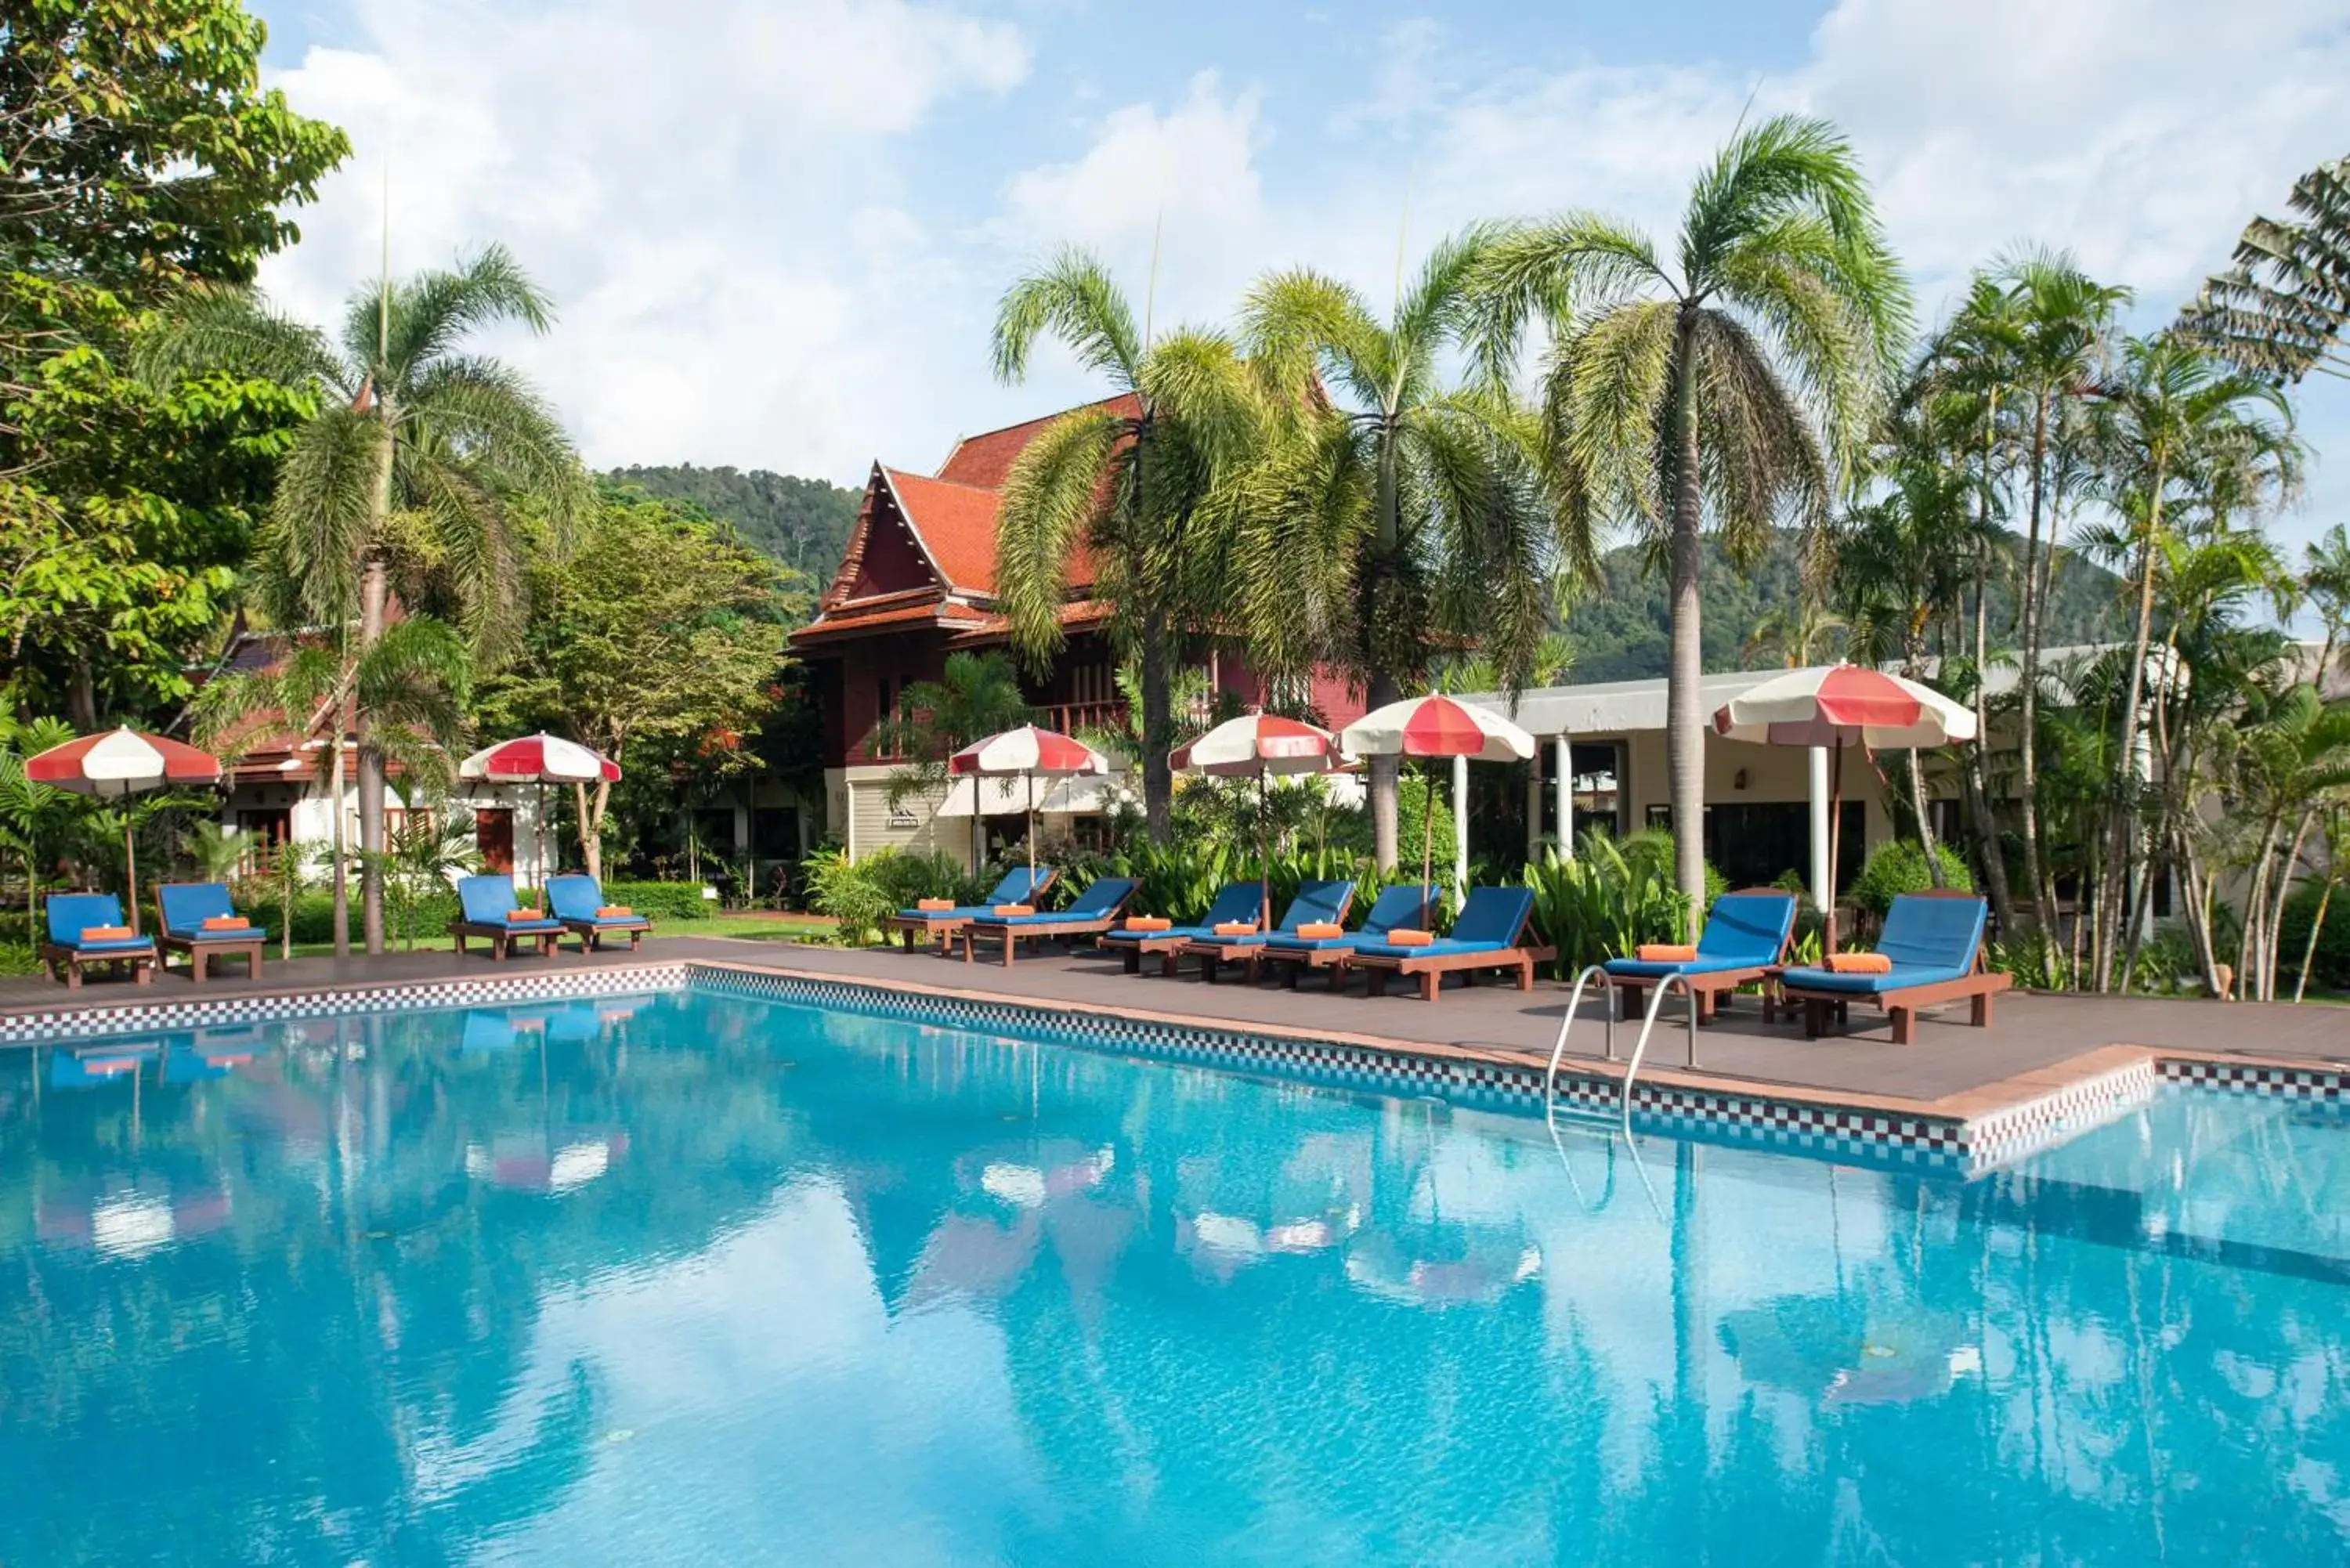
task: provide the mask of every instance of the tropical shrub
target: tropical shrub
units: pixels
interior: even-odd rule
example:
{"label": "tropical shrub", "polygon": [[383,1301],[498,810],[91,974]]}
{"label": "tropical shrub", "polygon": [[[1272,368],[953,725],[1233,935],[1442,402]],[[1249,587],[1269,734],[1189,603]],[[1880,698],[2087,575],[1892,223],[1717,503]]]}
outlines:
{"label": "tropical shrub", "polygon": [[[2350,989],[2350,897],[2338,888],[2327,903],[2310,971],[2309,982],[2313,988],[2334,990]],[[2279,933],[2280,988],[2298,981],[2304,954],[2309,952],[2310,933],[2324,888],[2315,883],[2298,888],[2286,902]]]}
{"label": "tropical shrub", "polygon": [[655,920],[691,920],[711,918],[716,902],[702,898],[702,885],[696,882],[642,880],[604,880],[601,885],[607,903],[625,907]]}
{"label": "tropical shrub", "polygon": [[1557,949],[1558,973],[1564,978],[1590,964],[1633,952],[1641,943],[1679,940],[1688,922],[1687,900],[1675,885],[1673,854],[1669,835],[1643,835],[1623,842],[1596,830],[1585,836],[1572,862],[1547,848],[1541,861],[1526,866],[1523,880],[1536,895],[1533,922],[1537,941]]}
{"label": "tropical shrub", "polygon": [[928,854],[885,848],[866,856],[858,864],[865,876],[888,897],[888,909],[910,908],[923,898],[946,898],[959,904],[976,904],[1001,872],[992,872],[984,879],[972,876],[959,857],[941,850]]}
{"label": "tropical shrub", "polygon": [[[1925,891],[1933,887],[1922,846],[1913,840],[1900,839],[1886,843],[1871,853],[1846,898],[1854,907],[1871,916],[1882,919],[1898,895]],[[1947,888],[1971,892],[1973,886],[1972,874],[1964,859],[1946,846],[1936,846]]]}
{"label": "tropical shrub", "polygon": [[881,921],[901,906],[875,876],[873,867],[885,857],[877,855],[860,862],[851,862],[843,849],[828,848],[811,856],[806,864],[810,909],[836,919],[837,939],[844,945],[866,945],[879,936]]}

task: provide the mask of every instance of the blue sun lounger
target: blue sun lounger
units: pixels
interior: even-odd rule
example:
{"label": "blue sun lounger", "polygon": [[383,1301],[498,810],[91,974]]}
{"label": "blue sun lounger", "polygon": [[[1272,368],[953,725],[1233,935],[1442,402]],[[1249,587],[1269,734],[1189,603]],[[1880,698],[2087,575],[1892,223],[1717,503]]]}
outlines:
{"label": "blue sun lounger", "polygon": [[2012,985],[2012,976],[1983,969],[1983,940],[1988,914],[1984,898],[1950,888],[1896,896],[1875,950],[1891,961],[1886,973],[1841,972],[1824,968],[1788,969],[1780,976],[1783,998],[1803,1002],[1806,1038],[1817,1038],[1832,1010],[1842,1020],[1853,1000],[1874,1002],[1891,1017],[1893,1044],[1914,1044],[1917,1009],[1962,998],[1971,1000],[1970,1024],[1978,1028],[1991,1024],[1993,996]]}
{"label": "blue sun lounger", "polygon": [[546,883],[549,912],[567,929],[581,937],[591,950],[599,949],[604,935],[627,935],[631,950],[638,950],[642,937],[651,929],[651,921],[643,915],[605,916],[597,912],[606,906],[599,880],[581,873],[551,877]]}
{"label": "blue sun lounger", "polygon": [[558,920],[542,916],[526,919],[509,919],[510,913],[520,909],[511,875],[494,874],[459,878],[460,918],[448,926],[459,957],[464,956],[466,937],[474,935],[487,940],[494,961],[503,961],[518,943],[537,943],[542,956],[551,957],[565,926]]}
{"label": "blue sun lounger", "polygon": [[193,982],[203,983],[213,959],[244,957],[249,979],[259,979],[267,929],[255,925],[231,929],[205,929],[205,919],[236,916],[230,892],[224,883],[163,883],[155,889],[161,923],[160,944],[166,955],[174,950],[187,953]]}
{"label": "blue sun lounger", "polygon": [[46,901],[47,940],[41,944],[38,956],[54,979],[61,979],[68,989],[80,989],[84,966],[94,963],[120,962],[129,965],[134,984],[151,983],[159,961],[152,938],[137,934],[113,938],[90,938],[83,934],[89,929],[124,927],[121,901],[110,893],[51,894]]}
{"label": "blue sun lounger", "polygon": [[1303,924],[1342,923],[1355,890],[1353,882],[1338,880],[1305,880],[1289,904],[1274,933],[1257,931],[1243,935],[1219,936],[1211,930],[1186,940],[1178,954],[1200,959],[1202,979],[1214,983],[1220,964],[1230,961],[1244,963],[1252,980],[1272,933],[1295,934]]}
{"label": "blue sun lounger", "polygon": [[1444,974],[1459,971],[1466,982],[1475,971],[1490,969],[1514,971],[1519,991],[1532,990],[1534,965],[1555,955],[1550,948],[1522,945],[1534,909],[1534,890],[1525,888],[1486,887],[1471,889],[1449,935],[1422,945],[1399,945],[1389,942],[1358,941],[1351,963],[1365,970],[1369,994],[1380,994],[1388,972],[1419,976],[1422,999],[1436,1001]]}
{"label": "blue sun lounger", "polygon": [[917,934],[934,943],[942,955],[952,937],[972,919],[1003,904],[1035,904],[1054,882],[1055,872],[1051,867],[1022,867],[1007,871],[985,899],[977,905],[959,906],[942,910],[902,909],[884,921],[885,930],[899,933],[903,949],[910,950]]}
{"label": "blue sun lounger", "polygon": [[1623,957],[1607,960],[1602,967],[1613,989],[1623,994],[1621,1016],[1630,1018],[1643,1010],[1643,995],[1649,987],[1679,975],[1695,999],[1700,1024],[1712,1022],[1721,999],[1740,986],[1765,979],[1768,969],[1783,962],[1795,924],[1798,904],[1795,895],[1778,888],[1756,888],[1728,892],[1715,900],[1698,941],[1695,959],[1676,961]]}
{"label": "blue sun lounger", "polygon": [[1266,939],[1262,961],[1282,966],[1284,983],[1295,989],[1301,970],[1311,968],[1329,968],[1333,988],[1345,982],[1345,971],[1361,942],[1381,942],[1389,931],[1398,929],[1423,926],[1438,890],[1433,884],[1412,884],[1387,887],[1378,893],[1359,929],[1336,937],[1308,939],[1291,933],[1277,933]]}
{"label": "blue sun lounger", "polygon": [[1266,916],[1262,882],[1254,880],[1230,883],[1221,888],[1201,919],[1194,924],[1171,925],[1164,930],[1137,931],[1113,928],[1095,937],[1097,948],[1120,954],[1127,973],[1139,973],[1141,960],[1147,953],[1160,956],[1163,974],[1174,975],[1182,946],[1194,938],[1210,936],[1217,924],[1248,922],[1263,925]]}
{"label": "blue sun lounger", "polygon": [[978,915],[964,926],[962,934],[964,961],[972,961],[980,940],[1001,939],[1003,965],[1011,966],[1020,941],[1034,942],[1055,937],[1073,941],[1077,937],[1100,937],[1114,927],[1139,884],[1132,877],[1103,877],[1087,885],[1064,910],[1019,916]]}

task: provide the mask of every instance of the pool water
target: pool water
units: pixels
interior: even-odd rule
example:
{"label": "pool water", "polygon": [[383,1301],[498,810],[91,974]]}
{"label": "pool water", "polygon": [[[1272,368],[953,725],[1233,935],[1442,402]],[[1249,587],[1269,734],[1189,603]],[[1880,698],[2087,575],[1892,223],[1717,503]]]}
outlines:
{"label": "pool water", "polygon": [[271,1024],[0,1060],[0,1563],[1137,1563],[2340,1564],[2350,1548],[2350,1127],[2312,1103],[2181,1090],[2014,1171],[1971,1182],[1577,1127],[1366,1096],[713,993]]}

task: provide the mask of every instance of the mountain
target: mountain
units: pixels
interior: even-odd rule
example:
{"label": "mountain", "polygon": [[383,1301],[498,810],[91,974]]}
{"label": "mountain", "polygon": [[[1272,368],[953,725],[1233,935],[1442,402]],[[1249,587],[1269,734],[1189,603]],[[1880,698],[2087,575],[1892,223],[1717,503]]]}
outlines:
{"label": "mountain", "polygon": [[670,466],[633,466],[613,470],[602,477],[618,485],[634,487],[656,498],[689,503],[711,516],[733,524],[750,545],[813,577],[821,587],[839,565],[862,500],[862,493],[824,482],[760,470],[743,472],[728,466],[706,468],[685,464]]}
{"label": "mountain", "polygon": [[[1623,547],[1602,557],[1605,586],[1570,611],[1564,625],[1575,650],[1570,680],[1582,683],[1655,678],[1667,674],[1669,625],[1667,586],[1661,572],[1651,572],[1638,547]],[[1765,615],[1792,610],[1801,599],[1797,536],[1782,532],[1750,574],[1742,577],[1717,556],[1709,556],[1700,581],[1703,662],[1709,672],[1743,668],[1742,646]],[[2044,647],[2118,639],[2128,633],[2120,578],[2074,552],[2059,551]],[[1994,641],[2013,642],[2013,597],[1994,585],[1990,600]]]}

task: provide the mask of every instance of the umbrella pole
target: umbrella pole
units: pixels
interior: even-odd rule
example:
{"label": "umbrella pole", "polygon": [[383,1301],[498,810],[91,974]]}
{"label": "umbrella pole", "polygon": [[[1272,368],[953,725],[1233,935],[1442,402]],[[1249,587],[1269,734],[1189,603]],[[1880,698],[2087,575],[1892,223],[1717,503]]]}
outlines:
{"label": "umbrella pole", "polygon": [[1836,950],[1836,890],[1840,853],[1841,816],[1841,781],[1845,746],[1839,743],[1834,747],[1827,866],[1828,884],[1822,899],[1823,919],[1823,962]]}
{"label": "umbrella pole", "polygon": [[1034,898],[1035,885],[1035,828],[1034,790],[1034,772],[1025,774],[1026,794],[1026,834],[1030,897]]}
{"label": "umbrella pole", "polygon": [[1271,929],[1269,826],[1268,819],[1267,774],[1260,760],[1259,773],[1260,794],[1260,843],[1261,898],[1259,920],[1255,924],[1261,932]]}
{"label": "umbrella pole", "polygon": [[126,901],[129,926],[134,936],[140,931],[137,901],[134,835],[126,797],[125,801]]}
{"label": "umbrella pole", "polygon": [[[1423,799],[1423,890],[1430,886],[1432,879],[1432,836],[1433,807],[1435,801],[1435,784],[1427,762],[1423,759],[1422,771],[1424,791]],[[1433,912],[1437,900],[1431,897],[1428,908]]]}

